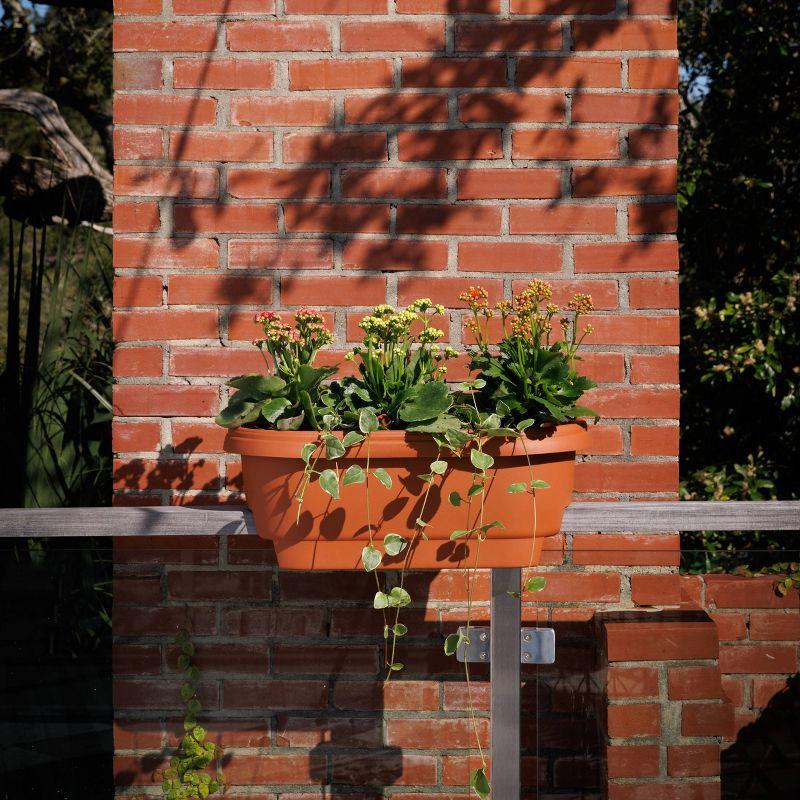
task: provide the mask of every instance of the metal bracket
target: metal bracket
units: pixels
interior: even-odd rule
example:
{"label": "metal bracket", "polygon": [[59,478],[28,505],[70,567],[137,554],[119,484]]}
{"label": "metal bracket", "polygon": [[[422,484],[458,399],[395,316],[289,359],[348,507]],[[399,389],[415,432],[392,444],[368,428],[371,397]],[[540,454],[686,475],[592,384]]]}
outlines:
{"label": "metal bracket", "polygon": [[[551,628],[529,628],[523,627],[520,631],[520,643],[521,649],[520,662],[526,664],[551,664],[555,662],[555,631]],[[457,649],[456,655],[458,662],[481,663],[490,663],[491,628],[487,627],[470,626],[469,641],[462,640]],[[466,627],[461,626],[458,631],[462,637],[466,637]]]}

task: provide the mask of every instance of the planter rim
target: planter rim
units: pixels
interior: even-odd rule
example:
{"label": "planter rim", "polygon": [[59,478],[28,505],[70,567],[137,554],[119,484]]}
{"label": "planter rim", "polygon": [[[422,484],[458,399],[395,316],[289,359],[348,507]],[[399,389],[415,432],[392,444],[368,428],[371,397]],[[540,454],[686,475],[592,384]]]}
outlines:
{"label": "planter rim", "polygon": [[[589,435],[586,423],[581,422],[547,424],[527,430],[527,435],[514,439],[492,439],[484,446],[485,451],[494,455],[507,457],[567,452],[576,452],[584,450],[588,444]],[[300,459],[300,451],[303,445],[318,440],[319,433],[315,431],[282,431],[241,427],[228,431],[223,448],[228,452],[248,456]],[[430,434],[399,431],[375,431],[370,438],[370,458],[409,458],[431,457],[437,455],[438,449]],[[341,459],[346,460],[366,458],[366,446],[362,443],[350,448]],[[346,432],[334,432],[340,440]]]}

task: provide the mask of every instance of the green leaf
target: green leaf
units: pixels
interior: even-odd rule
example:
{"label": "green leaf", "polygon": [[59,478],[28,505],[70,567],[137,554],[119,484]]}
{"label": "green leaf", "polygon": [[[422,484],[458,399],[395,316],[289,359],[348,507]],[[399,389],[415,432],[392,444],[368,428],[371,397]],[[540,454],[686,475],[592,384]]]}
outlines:
{"label": "green leaf", "polygon": [[436,460],[430,464],[430,469],[431,473],[438,475],[444,474],[447,469],[448,465],[446,461],[442,460]]}
{"label": "green leaf", "polygon": [[342,481],[342,485],[345,486],[356,483],[363,483],[366,479],[366,475],[362,467],[358,465],[351,465],[344,473]]}
{"label": "green leaf", "polygon": [[375,413],[372,409],[366,408],[361,410],[358,423],[360,431],[364,434],[370,433],[379,429],[379,422]]}
{"label": "green leaf", "polygon": [[389,667],[391,671],[400,671],[404,668],[404,664],[400,662],[394,662]]}
{"label": "green leaf", "polygon": [[484,491],[484,487],[482,483],[477,483],[470,487],[468,491],[468,496],[470,498],[482,493]]}
{"label": "green leaf", "polygon": [[475,529],[469,529],[465,530],[454,530],[450,535],[449,539],[454,541],[470,534],[474,532]]}
{"label": "green leaf", "polygon": [[362,562],[365,569],[368,572],[374,571],[379,565],[382,559],[382,555],[378,549],[370,545],[368,545],[362,549]]}
{"label": "green leaf", "polygon": [[381,591],[377,591],[374,597],[373,603],[373,607],[378,610],[387,608],[389,605],[389,596]]}
{"label": "green leaf", "polygon": [[447,636],[444,643],[444,651],[446,655],[451,656],[456,653],[461,638],[459,633],[455,633]]}
{"label": "green leaf", "polygon": [[460,495],[457,491],[453,491],[449,494],[448,499],[451,505],[455,507],[459,507],[462,503],[462,499]]}
{"label": "green leaf", "polygon": [[328,434],[322,437],[326,450],[326,458],[329,460],[334,460],[345,454],[345,448],[341,440],[336,436]]}
{"label": "green leaf", "polygon": [[193,643],[190,641],[185,641],[181,647],[183,653],[190,657],[195,654],[195,649]]}
{"label": "green leaf", "polygon": [[500,521],[494,521],[481,525],[477,530],[485,533],[493,528],[497,527],[501,528],[505,528],[505,525]]}
{"label": "green leaf", "polygon": [[349,431],[344,437],[342,441],[343,445],[347,448],[351,447],[363,441],[365,437],[361,434],[357,432],[353,431]]}
{"label": "green leaf", "polygon": [[434,419],[445,412],[450,407],[451,399],[446,384],[437,381],[423,384],[415,391],[411,398],[401,405],[398,414],[399,418],[406,422],[418,422]]}
{"label": "green leaf", "polygon": [[536,421],[532,419],[526,419],[519,422],[516,426],[517,430],[521,432],[526,430],[526,429],[536,425]]}
{"label": "green leaf", "polygon": [[317,450],[317,445],[314,443],[308,443],[303,446],[301,453],[301,457],[303,461],[307,464],[309,464],[311,458]]}
{"label": "green leaf", "polygon": [[388,598],[388,605],[392,607],[397,607],[401,608],[410,604],[411,598],[408,592],[404,588],[397,586],[391,589]]}
{"label": "green leaf", "polygon": [[417,517],[415,521],[415,523],[418,527],[423,528],[427,527],[429,523],[422,519],[421,517]]}
{"label": "green leaf", "polygon": [[235,396],[226,407],[216,416],[215,421],[217,425],[227,428],[236,428],[250,423],[256,420],[260,413],[260,406],[255,402],[248,400],[239,399]]}
{"label": "green leaf", "polygon": [[481,800],[485,800],[490,795],[491,787],[485,773],[485,770],[482,766],[470,772],[470,785]]}
{"label": "green leaf", "polygon": [[194,687],[189,683],[182,683],[180,690],[180,694],[182,701],[187,702],[194,694]]}
{"label": "green leaf", "polygon": [[305,418],[304,412],[301,412],[299,415],[291,417],[279,419],[276,423],[276,428],[279,430],[299,430],[302,425]]}
{"label": "green leaf", "polygon": [[475,468],[483,472],[491,468],[494,463],[493,457],[476,449],[470,449],[470,461]]}
{"label": "green leaf", "polygon": [[183,654],[179,656],[177,663],[179,669],[184,670],[188,667],[191,662],[189,656]]}
{"label": "green leaf", "polygon": [[393,557],[399,555],[408,545],[408,541],[403,537],[397,534],[389,533],[384,538],[383,542],[385,551],[388,555]]}
{"label": "green leaf", "polygon": [[278,418],[287,407],[291,406],[291,402],[287,399],[282,397],[278,397],[267,401],[261,406],[261,416],[271,423],[275,423]]}
{"label": "green leaf", "polygon": [[385,624],[384,627],[383,631],[383,635],[384,639],[388,639],[389,635],[389,629],[390,631],[388,624]]}
{"label": "green leaf", "polygon": [[535,577],[528,580],[526,586],[527,591],[533,592],[537,592],[541,591],[545,588],[546,584],[546,579],[543,577]]}
{"label": "green leaf", "polygon": [[339,486],[337,473],[332,469],[326,469],[321,474],[319,478],[319,482],[321,489],[331,496],[334,499],[339,499]]}
{"label": "green leaf", "polygon": [[390,489],[392,486],[392,478],[384,468],[378,468],[373,470],[372,474],[385,488]]}
{"label": "green leaf", "polygon": [[319,385],[322,381],[336,372],[338,368],[329,366],[319,367],[315,367],[305,364],[301,364],[298,369],[297,378],[297,385],[299,389],[309,391]]}
{"label": "green leaf", "polygon": [[511,483],[507,488],[507,492],[511,494],[523,493],[528,489],[527,484],[523,482]]}
{"label": "green leaf", "polygon": [[405,636],[408,630],[407,626],[401,623],[396,623],[392,629],[393,634],[398,637],[402,637]]}
{"label": "green leaf", "polygon": [[286,382],[277,376],[265,376],[257,373],[240,376],[228,381],[227,385],[238,390],[243,399],[247,397],[259,399],[280,393],[286,386]]}
{"label": "green leaf", "polygon": [[532,481],[530,485],[531,489],[546,489],[550,488],[550,484],[545,481],[536,479]]}

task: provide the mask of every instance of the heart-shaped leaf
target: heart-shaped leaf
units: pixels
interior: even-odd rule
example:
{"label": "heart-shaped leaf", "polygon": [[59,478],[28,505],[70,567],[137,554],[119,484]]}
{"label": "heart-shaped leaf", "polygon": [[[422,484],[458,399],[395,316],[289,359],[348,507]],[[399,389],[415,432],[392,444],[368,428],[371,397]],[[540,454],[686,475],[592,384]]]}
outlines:
{"label": "heart-shaped leaf", "polygon": [[448,465],[446,461],[437,459],[437,460],[431,463],[429,468],[432,474],[442,475],[447,469]]}
{"label": "heart-shaped leaf", "polygon": [[279,419],[276,423],[276,428],[279,430],[299,430],[304,420],[305,416],[304,412],[302,412],[298,415],[293,417],[283,418]]}
{"label": "heart-shaped leaf", "polygon": [[432,382],[420,385],[412,397],[401,405],[398,415],[404,422],[420,422],[424,420],[431,420],[437,417],[448,409],[451,402],[447,386],[442,382]]}
{"label": "heart-shaped leaf", "polygon": [[491,468],[494,463],[493,457],[477,449],[472,449],[470,452],[470,459],[473,466],[477,469],[483,472]]}
{"label": "heart-shaped leaf", "polygon": [[321,488],[334,499],[339,499],[339,486],[337,473],[332,469],[326,469],[320,474],[319,483]]}
{"label": "heart-shaped leaf", "polygon": [[287,399],[282,397],[276,397],[264,403],[261,408],[261,414],[269,423],[275,423],[282,413],[287,407],[291,406],[291,402]]}
{"label": "heart-shaped leaf", "polygon": [[519,482],[511,484],[507,487],[507,492],[511,494],[515,494],[525,492],[527,489],[527,484],[523,482]]}
{"label": "heart-shaped leaf", "polygon": [[324,436],[323,439],[326,449],[326,459],[333,460],[342,456],[345,452],[345,448],[342,442],[338,437],[329,434]]}
{"label": "heart-shaped leaf", "polygon": [[444,643],[444,651],[446,655],[451,656],[456,653],[461,637],[459,633],[455,633],[447,636]]}
{"label": "heart-shaped leaf", "polygon": [[363,483],[366,479],[366,475],[362,467],[358,465],[351,465],[343,475],[342,484],[344,486],[357,483]]}
{"label": "heart-shaped leaf", "polygon": [[462,503],[462,499],[460,495],[457,491],[454,491],[449,494],[448,499],[451,505],[455,507],[459,507]]}
{"label": "heart-shaped leaf", "polygon": [[389,591],[388,603],[390,607],[397,607],[401,608],[410,604],[411,598],[408,592],[404,588],[397,586],[392,588],[390,592]]}
{"label": "heart-shaped leaf", "polygon": [[543,577],[535,577],[528,580],[526,585],[527,591],[536,592],[542,591],[546,585],[546,579]]}
{"label": "heart-shaped leaf", "polygon": [[362,562],[365,569],[368,572],[374,571],[379,565],[382,559],[382,555],[378,549],[370,545],[368,545],[362,549]]}
{"label": "heart-shaped leaf", "polygon": [[491,787],[483,767],[481,767],[474,770],[470,773],[470,785],[481,800],[485,800],[491,794]]}
{"label": "heart-shaped leaf", "polygon": [[308,443],[303,446],[301,453],[301,457],[303,461],[307,464],[309,464],[311,458],[314,454],[318,446],[314,443]]}
{"label": "heart-shaped leaf", "polygon": [[385,535],[383,542],[385,551],[388,555],[393,557],[398,555],[408,546],[408,541],[403,537],[397,534],[392,533]]}
{"label": "heart-shaped leaf", "polygon": [[389,599],[388,595],[383,592],[379,591],[374,595],[373,606],[374,608],[379,610],[387,608],[389,605]]}
{"label": "heart-shaped leaf", "polygon": [[386,470],[382,468],[377,469],[373,470],[372,474],[385,488],[390,489],[392,486],[392,479]]}
{"label": "heart-shaped leaf", "polygon": [[405,636],[408,630],[407,626],[401,623],[398,623],[393,626],[392,630],[395,636],[400,637]]}
{"label": "heart-shaped leaf", "polygon": [[365,436],[355,431],[350,431],[343,437],[342,444],[347,448],[351,447],[363,441]]}
{"label": "heart-shaped leaf", "polygon": [[454,530],[450,535],[449,540],[456,540],[473,533],[475,529],[469,529],[465,530]]}
{"label": "heart-shaped leaf", "polygon": [[378,430],[379,426],[379,422],[375,413],[372,409],[366,408],[361,410],[359,417],[359,429],[364,435]]}
{"label": "heart-shaped leaf", "polygon": [[546,489],[550,488],[550,484],[545,481],[541,480],[533,480],[530,485],[532,489]]}

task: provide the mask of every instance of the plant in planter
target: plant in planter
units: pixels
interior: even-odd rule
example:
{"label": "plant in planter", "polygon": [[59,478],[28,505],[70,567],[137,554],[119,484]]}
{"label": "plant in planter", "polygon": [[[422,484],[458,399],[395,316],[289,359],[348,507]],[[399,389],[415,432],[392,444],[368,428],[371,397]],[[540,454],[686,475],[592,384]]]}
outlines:
{"label": "plant in planter", "polygon": [[[468,350],[474,378],[451,391],[445,381],[447,363],[457,352],[437,344],[444,335],[432,322],[444,309],[422,298],[403,311],[380,305],[360,322],[364,341],[345,357],[357,366],[357,373],[325,385],[332,372],[312,364],[318,347],[332,339],[317,311],[301,310],[291,328],[272,313],[259,315],[266,339],[255,344],[272,356],[275,374],[241,376],[228,384],[237,391],[217,421],[230,429],[225,448],[242,456],[245,489],[259,532],[273,540],[280,566],[290,569],[363,569],[376,575],[374,605],[384,616],[387,679],[404,666],[395,659],[397,642],[408,630],[399,620],[401,609],[412,602],[403,582],[407,568],[466,568],[469,608],[478,567],[534,566],[540,557],[543,537],[556,535],[572,492],[575,454],[587,441],[586,427],[576,418],[596,415],[575,403],[593,384],[576,373],[577,352],[590,327],[579,330],[579,317],[592,308],[589,296],[576,294],[559,324],[563,337],[552,337],[558,308],[550,303],[550,285],[535,280],[521,293],[491,309],[484,289],[475,286],[461,297],[471,311],[467,325],[477,344]],[[376,570],[398,568],[400,581],[390,589],[383,589]],[[473,773],[471,785],[483,797],[488,784],[483,766]],[[496,316],[500,322],[498,346],[491,345],[490,332]],[[464,637],[449,635],[444,649],[451,654]],[[523,587],[533,591],[545,586],[541,578],[528,578]]]}

